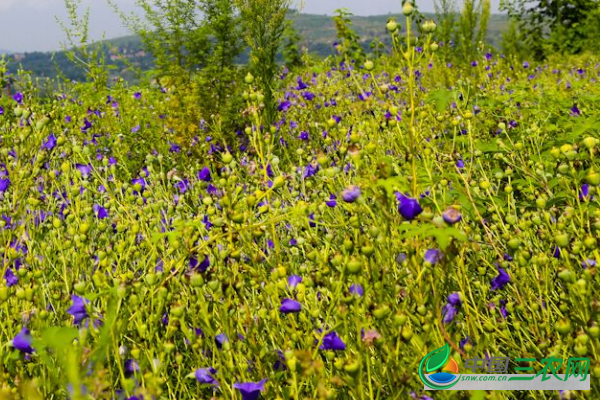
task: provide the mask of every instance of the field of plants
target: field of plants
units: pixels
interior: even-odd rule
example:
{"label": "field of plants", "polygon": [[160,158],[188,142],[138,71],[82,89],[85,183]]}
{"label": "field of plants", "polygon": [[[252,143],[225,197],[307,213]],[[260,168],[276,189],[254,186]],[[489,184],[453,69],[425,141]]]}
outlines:
{"label": "field of plants", "polygon": [[[105,88],[90,83],[62,84],[45,97],[24,72],[17,76],[13,91],[0,96],[0,257],[0,399],[241,399],[545,399],[594,398],[600,376],[598,253],[600,182],[600,64],[593,58],[579,57],[544,63],[516,63],[496,52],[482,53],[462,67],[437,60],[431,25],[417,42],[393,40],[397,55],[359,62],[338,57],[280,74],[274,96],[277,105],[274,125],[264,123],[264,95],[250,71],[240,83],[244,91],[236,132],[225,131],[198,112],[185,90],[164,84],[130,87],[120,80]],[[590,357],[593,392],[424,392],[416,369],[424,355],[447,342],[456,360],[479,357]]]}

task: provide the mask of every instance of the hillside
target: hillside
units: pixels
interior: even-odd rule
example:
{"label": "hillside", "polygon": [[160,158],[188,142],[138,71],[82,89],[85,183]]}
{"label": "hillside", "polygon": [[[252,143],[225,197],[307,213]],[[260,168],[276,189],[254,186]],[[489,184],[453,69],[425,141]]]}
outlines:
{"label": "hillside", "polygon": [[[21,66],[26,70],[31,71],[35,77],[56,77],[58,68],[66,78],[73,80],[80,80],[85,79],[84,73],[70,63],[63,51],[51,53],[47,52],[13,53],[13,61],[9,64],[9,68],[13,73]],[[326,57],[332,53],[332,44],[336,38],[335,26],[331,16],[295,13],[291,17],[303,40],[302,44],[310,53],[320,57]],[[122,76],[127,79],[134,79],[134,75],[127,66],[127,62],[145,72],[153,67],[153,56],[145,52],[138,36],[126,36],[105,41],[107,48],[107,55],[113,68],[112,74]],[[404,16],[400,14],[383,15],[364,17],[355,16],[351,18],[354,28],[361,38],[364,48],[368,49],[371,42],[377,38],[390,48],[391,43],[390,38],[385,29],[385,25],[389,18],[395,18],[399,21],[403,21]],[[488,42],[493,45],[498,45],[501,34],[507,27],[507,20],[505,15],[491,15],[488,32]],[[242,64],[247,63],[247,53],[237,61]],[[424,13],[426,18],[435,19],[435,15]]]}

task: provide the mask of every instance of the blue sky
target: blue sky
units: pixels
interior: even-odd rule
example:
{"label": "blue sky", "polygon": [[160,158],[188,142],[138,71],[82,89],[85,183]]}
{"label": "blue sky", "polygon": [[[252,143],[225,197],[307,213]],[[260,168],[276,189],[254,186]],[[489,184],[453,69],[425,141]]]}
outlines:
{"label": "blue sky", "polygon": [[[59,50],[65,37],[60,27],[56,21],[56,17],[65,20],[65,8],[62,0],[0,0],[0,50],[19,51],[44,51]],[[307,13],[326,14],[332,14],[335,9],[345,7],[357,15],[371,15],[386,14],[390,12],[399,12],[401,5],[401,0],[302,0],[303,4],[302,10]],[[111,38],[126,35],[128,32],[104,0],[82,0],[84,5],[91,9],[90,25],[92,39]],[[129,11],[135,10],[135,0],[114,0],[122,10]],[[422,11],[433,11],[433,0],[416,0]],[[492,0],[495,11],[499,0]],[[294,0],[299,4],[301,0]]]}

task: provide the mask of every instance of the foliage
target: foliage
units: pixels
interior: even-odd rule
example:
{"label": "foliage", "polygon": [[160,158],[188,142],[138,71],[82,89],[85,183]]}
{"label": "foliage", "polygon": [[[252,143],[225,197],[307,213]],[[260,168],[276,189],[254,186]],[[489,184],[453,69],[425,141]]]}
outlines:
{"label": "foliage", "polygon": [[486,38],[487,29],[490,13],[491,4],[490,0],[464,0],[462,7],[462,11],[458,19],[457,35],[455,39],[455,43],[458,48],[457,53],[462,60],[469,63],[477,59],[480,47],[484,45]]}
{"label": "foliage", "polygon": [[513,0],[506,0],[501,3],[501,10],[506,12],[519,23],[518,27],[523,37],[524,44],[534,59],[542,59],[552,54],[578,54],[595,48],[600,36],[597,30],[600,12],[598,1],[594,0],[562,0],[558,1],[540,0],[535,1]]}
{"label": "foliage", "polygon": [[274,94],[276,87],[279,69],[276,59],[281,48],[283,35],[286,28],[286,16],[291,4],[291,0],[236,0],[244,24],[246,41],[250,49],[250,68],[256,77],[264,98],[265,121],[267,126],[271,125],[274,121],[277,106]]}
{"label": "foliage", "polygon": [[[110,78],[122,77],[132,84],[140,83],[140,78],[133,73],[125,61],[129,62],[138,68],[144,73],[153,73],[156,67],[152,54],[145,49],[138,36],[128,36],[119,38],[104,41],[107,64],[113,67],[109,69]],[[301,43],[305,45],[310,56],[322,59],[332,55],[334,51],[332,44],[336,39],[337,35],[334,23],[331,18],[326,16],[294,13],[289,16],[301,37]],[[35,52],[20,54],[19,61],[13,60],[9,63],[9,69],[14,72],[21,66],[32,73],[35,77],[56,78],[58,69],[66,79],[81,81],[86,80],[85,71],[70,62],[63,51],[53,53]],[[365,52],[371,51],[371,44],[380,41],[387,47],[382,53],[388,53],[391,46],[390,38],[381,27],[389,18],[402,19],[402,14],[389,16],[349,17],[355,30],[362,40],[361,43]],[[500,48],[500,36],[508,29],[508,22],[505,15],[491,15],[486,44]],[[447,51],[453,55],[452,47],[443,45],[447,42],[442,34],[443,27],[439,27],[438,38],[440,42],[440,53]],[[248,64],[248,55],[245,51],[235,60],[235,64],[244,65]],[[423,13],[425,19],[434,19],[439,22],[435,14]],[[594,49],[595,43],[590,43],[590,49]]]}
{"label": "foliage", "polygon": [[237,115],[242,105],[241,92],[241,73],[236,65],[236,61],[242,52],[244,47],[241,25],[241,20],[231,0],[203,0],[200,4],[200,9],[204,17],[203,21],[210,38],[211,44],[206,66],[199,75],[199,96],[202,110],[207,119],[210,117],[212,123],[218,117],[223,129],[230,131],[237,127]]}
{"label": "foliage", "polygon": [[354,62],[358,65],[362,65],[366,57],[363,47],[360,41],[360,36],[352,29],[352,22],[350,18],[354,15],[347,9],[337,9],[333,18],[337,34],[336,51],[347,64]]}
{"label": "foliage", "polygon": [[[70,27],[63,22],[57,19],[67,37],[67,44],[63,45],[65,54],[69,61],[81,69],[86,77],[93,82],[96,90],[103,90],[108,86],[109,67],[107,66],[106,55],[103,49],[102,43],[91,44],[88,42],[89,16],[89,10],[88,8],[80,18],[79,13],[79,9],[81,5],[81,0],[63,0],[67,11]],[[67,45],[70,50],[65,50]]]}
{"label": "foliage", "polygon": [[[25,70],[13,76],[0,61],[0,82],[12,81],[12,92],[0,95],[0,247],[0,309],[4,318],[0,333],[0,399],[241,399],[424,399],[418,368],[428,354],[426,369],[437,369],[451,356],[461,365],[467,358],[510,357],[509,373],[515,373],[515,358],[590,357],[591,391],[598,392],[600,337],[597,273],[600,260],[600,113],[599,58],[589,55],[550,58],[547,63],[523,62],[491,52],[474,64],[450,65],[439,61],[437,26],[405,3],[402,26],[383,23],[393,46],[392,54],[350,65],[309,60],[293,72],[260,78],[273,89],[273,125],[266,125],[264,89],[248,74],[241,85],[246,109],[235,114],[242,129],[228,136],[223,124],[207,124],[197,98],[202,82],[195,73],[189,86],[166,87],[145,81],[134,87],[122,79],[98,91],[97,82],[54,82],[46,96]],[[514,399],[513,392],[438,391],[436,400]],[[525,394],[531,399],[588,398],[587,392],[538,391]],[[273,37],[245,20],[247,34],[274,49]],[[260,11],[248,3],[244,19]]]}
{"label": "foliage", "polygon": [[301,46],[302,39],[295,27],[292,19],[288,19],[286,22],[286,27],[284,31],[284,43],[282,51],[285,65],[289,70],[292,70],[301,67],[303,64]]}
{"label": "foliage", "polygon": [[453,56],[457,54],[450,45],[456,37],[457,23],[457,18],[456,5],[454,0],[435,0],[434,5],[436,16],[436,21],[438,26],[437,31],[437,36],[441,43],[440,56],[444,61],[454,61]]}
{"label": "foliage", "polygon": [[154,56],[157,68],[160,72],[160,76],[175,84],[184,85],[189,83],[193,73],[207,65],[210,44],[208,31],[205,25],[201,23],[200,8],[196,1],[180,0],[136,0],[136,4],[142,9],[144,14],[143,18],[133,14],[128,16],[118,10],[117,4],[112,0],[107,0],[120,15],[127,27],[140,36],[145,48]]}

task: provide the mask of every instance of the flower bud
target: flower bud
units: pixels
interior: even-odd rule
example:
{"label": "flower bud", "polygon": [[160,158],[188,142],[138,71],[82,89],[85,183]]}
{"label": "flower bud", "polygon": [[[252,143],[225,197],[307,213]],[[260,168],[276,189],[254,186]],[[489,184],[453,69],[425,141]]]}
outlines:
{"label": "flower bud", "polygon": [[398,28],[398,24],[393,20],[391,20],[386,24],[386,28],[389,32],[394,33]]}

